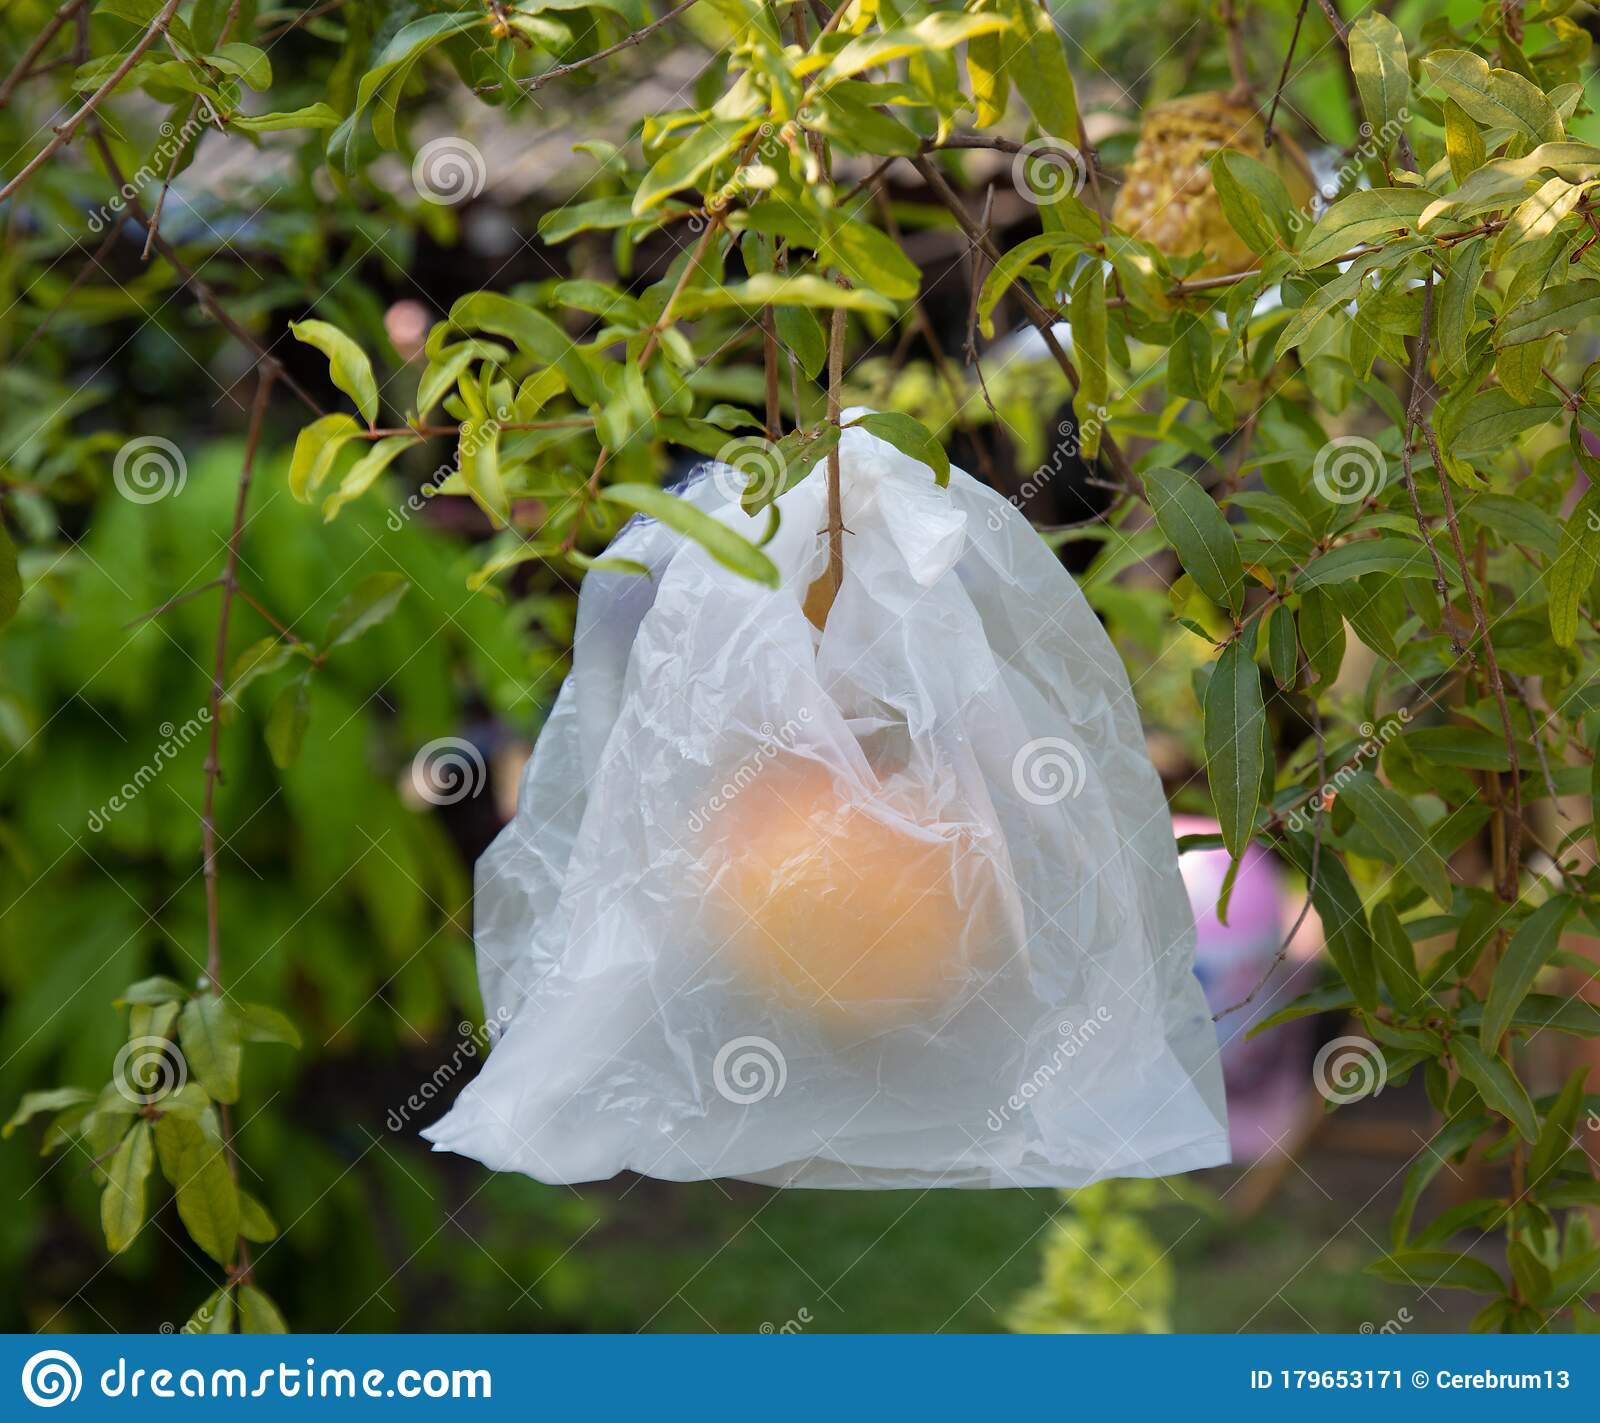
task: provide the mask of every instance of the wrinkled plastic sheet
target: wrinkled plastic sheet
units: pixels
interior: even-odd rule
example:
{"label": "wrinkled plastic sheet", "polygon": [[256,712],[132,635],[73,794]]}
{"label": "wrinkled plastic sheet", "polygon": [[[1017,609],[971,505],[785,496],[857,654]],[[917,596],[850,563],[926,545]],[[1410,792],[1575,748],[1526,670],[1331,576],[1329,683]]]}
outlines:
{"label": "wrinkled plastic sheet", "polygon": [[[956,469],[942,490],[930,470],[860,429],[846,429],[841,444],[845,578],[824,620],[814,605],[827,565],[825,474],[821,465],[780,497],[781,525],[766,549],[783,576],[775,591],[726,570],[685,537],[643,518],[623,528],[610,552],[650,567],[651,577],[591,572],[580,597],[573,665],[524,774],[518,812],[476,867],[478,974],[495,1047],[450,1112],[424,1134],[440,1148],[556,1184],[605,1179],[624,1169],[674,1181],[732,1176],[770,1184],[836,1188],[1081,1186],[1106,1177],[1165,1175],[1229,1160],[1216,1034],[1193,971],[1194,929],[1162,788],[1149,760],[1125,669],[1077,586],[1011,502]],[[738,507],[741,475],[709,465],[681,493],[752,540],[767,526]]]}

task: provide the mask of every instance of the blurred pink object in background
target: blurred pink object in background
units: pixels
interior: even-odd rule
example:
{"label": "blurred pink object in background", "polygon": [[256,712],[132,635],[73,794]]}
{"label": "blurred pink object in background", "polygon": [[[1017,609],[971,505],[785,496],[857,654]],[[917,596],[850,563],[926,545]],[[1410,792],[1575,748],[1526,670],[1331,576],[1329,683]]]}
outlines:
{"label": "blurred pink object in background", "polygon": [[[1308,1016],[1247,1041],[1248,1029],[1315,985],[1322,931],[1313,911],[1298,930],[1287,957],[1248,1005],[1217,1023],[1229,1114],[1231,1144],[1235,1161],[1250,1162],[1268,1154],[1301,1116],[1315,1044],[1315,1019]],[[1180,867],[1197,925],[1196,970],[1213,1013],[1243,1001],[1262,981],[1301,908],[1301,896],[1291,891],[1280,863],[1258,845],[1249,847],[1233,888],[1226,926],[1216,917],[1216,903],[1231,859],[1225,850],[1190,850],[1180,855]],[[1220,828],[1214,820],[1175,815],[1174,835],[1216,834]]]}

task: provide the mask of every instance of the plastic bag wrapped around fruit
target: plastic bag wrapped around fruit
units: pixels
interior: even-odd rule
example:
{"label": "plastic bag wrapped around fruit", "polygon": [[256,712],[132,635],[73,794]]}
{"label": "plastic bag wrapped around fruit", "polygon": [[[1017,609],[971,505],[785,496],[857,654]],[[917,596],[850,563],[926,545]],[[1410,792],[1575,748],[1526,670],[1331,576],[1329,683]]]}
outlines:
{"label": "plastic bag wrapped around fruit", "polygon": [[1270,149],[1266,148],[1264,123],[1253,103],[1215,92],[1190,95],[1152,106],[1144,115],[1135,152],[1114,205],[1113,219],[1119,227],[1174,257],[1202,253],[1207,259],[1191,276],[1206,277],[1247,269],[1261,255],[1240,237],[1226,219],[1212,182],[1211,160],[1219,149],[1232,149],[1273,168],[1282,179],[1292,204],[1307,209],[1314,195],[1305,155],[1279,130]]}
{"label": "plastic bag wrapped around fruit", "polygon": [[[505,1027],[478,1077],[427,1135],[437,1146],[555,1184],[607,1178],[624,1169],[673,1180],[734,1176],[772,1184],[840,1188],[1078,1186],[1109,1176],[1160,1176],[1229,1159],[1217,1038],[1193,970],[1194,928],[1167,811],[1121,663],[1076,585],[1011,503],[957,470],[941,489],[931,470],[857,427],[840,443],[844,576],[831,605],[811,594],[829,567],[823,464],[780,497],[781,525],[766,549],[782,576],[776,589],[744,579],[662,525],[638,518],[617,535],[611,553],[649,567],[650,578],[592,572],[580,600],[573,666],[525,773],[517,815],[477,866],[475,938],[487,1017]],[[739,508],[740,475],[711,466],[680,493],[752,540],[766,525]]]}

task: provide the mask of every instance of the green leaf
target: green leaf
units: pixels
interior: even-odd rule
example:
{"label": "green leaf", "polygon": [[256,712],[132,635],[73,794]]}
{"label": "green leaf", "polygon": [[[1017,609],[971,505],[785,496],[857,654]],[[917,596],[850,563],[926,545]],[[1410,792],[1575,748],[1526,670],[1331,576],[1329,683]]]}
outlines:
{"label": "green leaf", "polygon": [[246,688],[259,678],[281,668],[294,656],[295,649],[293,644],[273,634],[259,639],[244,650],[235,661],[230,673],[227,695],[228,701],[236,703]]}
{"label": "green leaf", "polygon": [[611,230],[628,225],[633,220],[631,196],[615,195],[566,205],[546,213],[538,220],[538,232],[546,243],[555,244],[581,232],[592,230]]}
{"label": "green leaf", "polygon": [[1206,770],[1224,842],[1232,857],[1242,856],[1252,837],[1258,809],[1263,771],[1263,730],[1265,719],[1260,681],[1248,635],[1241,634],[1228,644],[1219,658],[1205,690],[1203,713]]}
{"label": "green leaf", "polygon": [[1105,280],[1099,262],[1084,263],[1072,288],[1069,309],[1074,354],[1077,359],[1080,383],[1072,402],[1079,429],[1079,458],[1092,465],[1098,455],[1101,431],[1108,413],[1109,389],[1108,334]]}
{"label": "green leaf", "polygon": [[[852,93],[850,83],[846,81],[800,110],[801,123],[807,128],[822,134],[854,153],[881,156],[891,155],[914,156],[920,151],[920,138],[910,128]],[[863,85],[861,91],[870,95],[875,86]]]}
{"label": "green leaf", "polygon": [[[1600,486],[1591,486],[1583,495],[1562,527],[1560,554],[1550,569],[1548,581],[1548,612],[1552,637],[1558,646],[1570,648],[1575,644],[1582,603],[1600,565]],[[1575,420],[1572,425],[1574,442],[1581,439]]]}
{"label": "green leaf", "polygon": [[947,454],[933,434],[919,421],[908,415],[896,412],[871,413],[851,422],[846,428],[859,427],[890,444],[910,458],[928,466],[934,473],[936,483],[942,488],[949,484],[950,462]]}
{"label": "green leaf", "polygon": [[1484,1010],[1479,1036],[1485,1051],[1495,1052],[1502,1037],[1510,1026],[1516,1009],[1527,995],[1539,973],[1559,945],[1561,933],[1577,910],[1577,903],[1570,896],[1556,895],[1532,912],[1513,935],[1496,967]]}
{"label": "green leaf", "polygon": [[683,292],[673,307],[674,317],[689,318],[709,311],[737,307],[754,313],[763,306],[825,308],[841,307],[849,310],[894,314],[895,304],[886,297],[861,288],[846,288],[813,273],[784,276],[774,273],[759,273],[744,281],[709,287],[690,287]]}
{"label": "green leaf", "polygon": [[339,605],[331,616],[323,635],[321,649],[324,653],[352,641],[393,613],[411,586],[410,581],[404,574],[391,571],[382,571],[365,576]]}
{"label": "green leaf", "polygon": [[1301,589],[1298,623],[1302,646],[1318,682],[1324,687],[1332,685],[1342,665],[1346,646],[1346,635],[1343,617],[1329,596],[1321,590],[1313,587]]}
{"label": "green leaf", "polygon": [[369,427],[376,424],[379,406],[378,391],[370,360],[353,339],[329,323],[317,319],[289,323],[290,332],[299,340],[315,347],[329,358],[331,378],[335,386],[351,398]]}
{"label": "green leaf", "polygon": [[827,338],[816,315],[805,307],[777,307],[775,314],[779,342],[794,354],[806,376],[814,381],[820,374],[827,359]]}
{"label": "green leaf", "polygon": [[1569,330],[1600,312],[1600,280],[1591,279],[1565,283],[1548,289],[1502,316],[1495,329],[1496,346],[1507,347],[1538,341],[1557,331]]}
{"label": "green leaf", "polygon": [[682,141],[661,155],[641,179],[632,201],[633,216],[643,216],[674,193],[695,183],[718,163],[733,154],[756,125],[756,118],[709,121],[690,131]]}
{"label": "green leaf", "polygon": [[1373,10],[1364,15],[1348,31],[1349,62],[1366,115],[1383,152],[1387,153],[1394,143],[1381,140],[1384,133],[1398,134],[1402,129],[1410,98],[1410,80],[1405,42],[1398,28],[1384,15]]}
{"label": "green leaf", "polygon": [[22,589],[17,550],[2,520],[0,523],[0,629],[14,618],[18,610],[22,594]]}
{"label": "green leaf", "polygon": [[1299,576],[1297,587],[1303,590],[1347,582],[1372,573],[1431,580],[1433,576],[1433,565],[1425,548],[1414,538],[1387,535],[1369,539],[1361,539],[1338,546],[1312,561]]}
{"label": "green leaf", "polygon": [[1446,144],[1452,175],[1458,185],[1464,184],[1471,175],[1484,165],[1486,157],[1486,148],[1479,128],[1463,108],[1452,99],[1446,98],[1443,104]]}
{"label": "green leaf", "polygon": [[1527,1182],[1535,1191],[1566,1154],[1572,1144],[1573,1134],[1584,1105],[1584,1088],[1589,1069],[1588,1064],[1581,1064],[1572,1070],[1562,1089],[1547,1111],[1537,1140],[1528,1159]]}
{"label": "green leaf", "polygon": [[990,270],[980,291],[977,312],[982,330],[992,338],[995,333],[992,320],[993,311],[1000,299],[1026,268],[1043,255],[1060,250],[1080,251],[1083,245],[1059,232],[1046,231],[1008,248]]}
{"label": "green leaf", "polygon": [[966,60],[971,89],[977,108],[976,120],[978,128],[987,128],[998,124],[1005,116],[1009,87],[1004,39],[999,32],[975,36],[967,43]]}
{"label": "green leaf", "polygon": [[1379,1005],[1376,954],[1363,904],[1339,858],[1325,849],[1317,860],[1317,873],[1312,877],[1313,841],[1310,832],[1287,832],[1280,841],[1297,869],[1307,876],[1313,904],[1321,921],[1328,955],[1361,1008],[1375,1014]]}
{"label": "green leaf", "polygon": [[1492,1294],[1503,1293],[1505,1286],[1501,1277],[1491,1266],[1471,1255],[1445,1250],[1410,1250],[1395,1251],[1367,1266],[1367,1272],[1387,1281],[1417,1289],[1452,1288]]}
{"label": "green leaf", "polygon": [[317,488],[330,470],[341,448],[352,439],[361,434],[361,427],[351,415],[341,413],[321,417],[301,429],[297,437],[291,463],[289,480],[291,492],[298,501],[307,502],[311,491]]}
{"label": "green leaf", "polygon": [[354,172],[358,163],[360,147],[356,140],[361,118],[377,91],[404,69],[409,69],[429,49],[455,34],[487,24],[490,18],[484,10],[468,10],[427,15],[405,24],[389,39],[373,65],[362,75],[357,89],[355,105],[350,114],[329,137],[327,151],[329,166],[346,177]]}
{"label": "green leaf", "polygon": [[1469,241],[1450,249],[1447,271],[1438,291],[1438,326],[1440,359],[1447,369],[1461,373],[1466,367],[1467,338],[1477,318],[1477,294],[1480,287],[1489,249],[1486,241]]}
{"label": "green leaf", "polygon": [[231,1334],[235,1316],[234,1301],[231,1287],[225,1287],[213,1293],[190,1317],[183,1327],[183,1332],[189,1334]]}
{"label": "green leaf", "polygon": [[1242,240],[1256,253],[1292,248],[1290,221],[1294,208],[1282,179],[1275,171],[1252,157],[1230,148],[1220,148],[1213,154],[1210,163],[1213,186],[1225,218]]}
{"label": "green leaf", "polygon": [[124,1251],[135,1239],[145,1220],[145,1184],[154,1160],[149,1121],[138,1120],[133,1125],[113,1155],[107,1167],[107,1180],[101,1196],[101,1218],[108,1249],[114,1254]]}
{"label": "green leaf", "polygon": [[1462,1035],[1451,1038],[1451,1053],[1463,1077],[1477,1087],[1486,1105],[1511,1121],[1521,1135],[1529,1142],[1537,1141],[1538,1121],[1528,1094],[1507,1062],[1487,1053],[1470,1037]]}
{"label": "green leaf", "polygon": [[420,437],[409,435],[395,435],[378,440],[349,470],[341,480],[338,489],[323,502],[324,521],[331,521],[347,503],[364,494],[400,453],[421,443]]}
{"label": "green leaf", "polygon": [[1426,1188],[1452,1157],[1469,1148],[1491,1127],[1489,1117],[1475,1114],[1449,1121],[1440,1128],[1419,1154],[1407,1172],[1400,1199],[1391,1222],[1392,1241],[1397,1248],[1404,1245],[1417,1207]]}
{"label": "green leaf", "polygon": [[[573,343],[563,330],[547,316],[526,303],[500,293],[480,291],[462,296],[452,305],[448,319],[451,327],[464,331],[479,330],[505,337],[547,365],[560,365],[571,353]],[[443,353],[448,360],[448,350]]]}
{"label": "green leaf", "polygon": [[327,104],[321,101],[294,110],[254,115],[235,112],[228,119],[228,129],[254,133],[264,133],[303,129],[330,129],[338,127],[341,121],[339,114]]}
{"label": "green leaf", "polygon": [[158,1004],[171,1001],[180,1001],[188,997],[188,990],[174,979],[158,975],[141,980],[129,986],[114,1002],[113,1006],[121,1007],[131,1004]]}
{"label": "green leaf", "polygon": [[1268,664],[1276,684],[1283,689],[1292,688],[1298,676],[1299,649],[1296,637],[1294,615],[1287,605],[1281,604],[1271,610],[1268,625]]}
{"label": "green leaf", "polygon": [[[1533,1033],[1551,1030],[1591,1038],[1600,1037],[1600,1006],[1580,999],[1568,999],[1550,995],[1529,993],[1512,1013],[1511,1027]],[[1467,1004],[1460,1010],[1459,1021],[1462,1027],[1471,1027],[1481,1022],[1484,1009],[1483,1004]]]}
{"label": "green leaf", "polygon": [[716,561],[731,570],[766,586],[776,589],[780,581],[778,569],[762,551],[724,524],[686,501],[653,486],[626,483],[605,486],[600,493],[604,501],[645,514],[694,540]]}
{"label": "green leaf", "polygon": [[244,1041],[259,1043],[282,1043],[297,1049],[302,1045],[301,1035],[290,1020],[283,1014],[270,1006],[256,1003],[242,1003],[236,1006]]}
{"label": "green leaf", "polygon": [[298,757],[309,722],[310,708],[309,675],[304,675],[294,679],[280,690],[271,707],[265,729],[265,740],[275,765],[282,769],[292,765]]}
{"label": "green leaf", "polygon": [[1238,614],[1243,603],[1243,570],[1235,535],[1210,495],[1188,474],[1160,467],[1145,472],[1144,484],[1159,527],[1178,554],[1181,565],[1208,598]]}
{"label": "green leaf", "polygon": [[1003,30],[1009,27],[1006,20],[997,16],[963,15],[936,12],[907,29],[895,29],[871,33],[851,39],[837,53],[811,86],[818,94],[837,82],[872,68],[931,50],[949,49],[977,35]]}
{"label": "green leaf", "polygon": [[185,1004],[179,1019],[179,1043],[191,1074],[216,1101],[230,1103],[237,1101],[242,1043],[239,1020],[231,1005],[214,992],[206,992],[193,997]]}
{"label": "green leaf", "polygon": [[279,1232],[276,1222],[263,1205],[250,1193],[240,1190],[238,1194],[240,1211],[239,1232],[245,1239],[257,1243],[264,1243],[275,1239]]}
{"label": "green leaf", "polygon": [[1380,188],[1355,192],[1333,203],[1309,232],[1298,254],[1302,267],[1308,269],[1320,266],[1356,247],[1397,232],[1415,230],[1422,213],[1434,196],[1417,188]]}
{"label": "green leaf", "polygon": [[1452,896],[1452,886],[1447,865],[1433,844],[1405,797],[1378,782],[1370,773],[1360,773],[1343,786],[1339,794],[1354,810],[1357,821],[1375,837],[1391,855],[1396,866],[1411,876],[1438,905],[1448,909]]}
{"label": "green leaf", "polygon": [[1355,1002],[1349,990],[1341,981],[1299,996],[1277,1012],[1252,1025],[1245,1037],[1253,1038],[1282,1024],[1311,1016],[1355,1007]]}
{"label": "green leaf", "polygon": [[1008,72],[1033,114],[1042,134],[1074,146],[1080,142],[1080,116],[1074,82],[1066,59],[1064,44],[1049,10],[1028,0],[1006,0],[1012,32],[1003,37],[1009,57]]}
{"label": "green leaf", "polygon": [[1438,50],[1423,57],[1422,64],[1441,89],[1475,120],[1491,128],[1511,128],[1536,144],[1558,140],[1563,136],[1559,115],[1541,90],[1526,78],[1507,69],[1491,68],[1482,57],[1464,50]]}
{"label": "green leaf", "polygon": [[287,1324],[273,1301],[258,1288],[252,1285],[244,1285],[239,1288],[239,1308],[241,1332],[249,1334],[284,1334],[288,1332]]}
{"label": "green leaf", "polygon": [[266,52],[248,43],[234,41],[220,45],[216,51],[206,57],[206,63],[226,74],[237,76],[247,87],[258,92],[268,90],[272,84],[272,67]]}
{"label": "green leaf", "polygon": [[29,1092],[24,1095],[15,1111],[0,1130],[0,1138],[9,1138],[16,1129],[42,1113],[62,1111],[76,1105],[93,1101],[96,1094],[82,1089],[68,1087]]}
{"label": "green leaf", "polygon": [[1372,911],[1371,922],[1379,972],[1397,1007],[1408,1016],[1416,1012],[1423,998],[1423,990],[1419,979],[1413,946],[1392,904],[1385,900]]}
{"label": "green leaf", "polygon": [[155,1123],[155,1143],[163,1173],[174,1189],[179,1215],[191,1237],[213,1259],[226,1266],[234,1259],[239,1232],[240,1208],[237,1188],[229,1171],[222,1142],[201,1120],[166,1113]]}

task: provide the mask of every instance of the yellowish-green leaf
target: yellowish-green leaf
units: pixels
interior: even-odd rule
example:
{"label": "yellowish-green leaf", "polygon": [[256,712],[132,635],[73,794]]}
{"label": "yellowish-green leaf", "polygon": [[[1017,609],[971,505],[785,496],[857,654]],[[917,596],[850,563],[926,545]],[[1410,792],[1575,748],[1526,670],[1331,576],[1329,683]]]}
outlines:
{"label": "yellowish-green leaf", "polygon": [[316,489],[332,467],[342,447],[361,433],[361,427],[351,415],[340,413],[321,417],[301,429],[297,437],[291,461],[289,480],[291,492],[297,500],[308,503],[310,493]]}
{"label": "yellowish-green leaf", "polygon": [[113,1253],[119,1253],[127,1248],[136,1237],[145,1220],[146,1180],[153,1164],[150,1122],[141,1119],[135,1122],[116,1150],[107,1166],[107,1181],[102,1191],[101,1204],[102,1225],[108,1248]]}
{"label": "yellowish-green leaf", "polygon": [[308,320],[289,323],[291,332],[297,339],[318,348],[329,359],[331,378],[335,386],[350,397],[369,426],[376,424],[379,406],[378,391],[370,360],[353,339],[331,324],[320,320]]}
{"label": "yellowish-green leaf", "polygon": [[779,585],[779,571],[766,554],[728,526],[685,500],[653,486],[623,483],[603,487],[602,497],[608,502],[652,517],[696,542],[717,562],[737,573],[772,588]]}
{"label": "yellowish-green leaf", "polygon": [[1421,63],[1441,89],[1478,122],[1492,128],[1513,129],[1535,144],[1560,140],[1563,132],[1560,117],[1542,90],[1521,75],[1507,69],[1493,68],[1481,57],[1465,50],[1441,50],[1425,55]]}
{"label": "yellowish-green leaf", "polygon": [[189,999],[179,1017],[179,1043],[190,1073],[216,1101],[231,1103],[238,1099],[242,1038],[238,1018],[231,1005],[215,992],[206,992]]}

